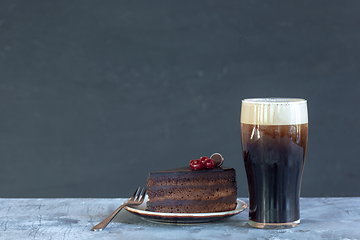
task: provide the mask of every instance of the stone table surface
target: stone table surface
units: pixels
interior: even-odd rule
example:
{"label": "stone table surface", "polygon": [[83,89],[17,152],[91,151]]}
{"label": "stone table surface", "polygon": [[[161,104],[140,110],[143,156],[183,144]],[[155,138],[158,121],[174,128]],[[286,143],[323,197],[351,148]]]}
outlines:
{"label": "stone table surface", "polygon": [[[230,239],[347,239],[360,239],[360,198],[301,198],[301,224],[295,228],[276,230],[254,229],[247,224],[248,210],[227,219],[215,222],[199,224],[167,224],[152,222],[123,210],[119,214],[103,231],[97,232],[89,231],[93,226],[105,218],[123,202],[125,198],[99,199],[80,198],[34,199],[16,199],[4,198],[0,199],[0,239],[81,239],[154,239],[158,240],[165,239],[219,239],[223,238]],[[247,203],[248,199],[240,198]]]}

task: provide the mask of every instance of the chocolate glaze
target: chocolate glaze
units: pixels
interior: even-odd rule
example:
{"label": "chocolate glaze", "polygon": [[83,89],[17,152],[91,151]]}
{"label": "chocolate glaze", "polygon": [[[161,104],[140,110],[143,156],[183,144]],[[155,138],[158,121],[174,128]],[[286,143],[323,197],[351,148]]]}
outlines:
{"label": "chocolate glaze", "polygon": [[209,169],[195,170],[189,167],[180,167],[182,168],[170,169],[171,170],[158,171],[150,173],[150,174],[154,174],[161,173],[161,174],[168,173],[175,173],[180,174],[190,172],[210,172],[227,171],[231,170],[234,168],[224,167],[215,167],[211,169]]}

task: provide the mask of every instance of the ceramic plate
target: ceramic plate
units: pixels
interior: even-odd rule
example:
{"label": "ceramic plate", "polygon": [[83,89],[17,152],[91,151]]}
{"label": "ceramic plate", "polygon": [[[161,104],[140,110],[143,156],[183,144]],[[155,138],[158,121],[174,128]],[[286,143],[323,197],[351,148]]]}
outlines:
{"label": "ceramic plate", "polygon": [[202,223],[216,221],[224,219],[235,215],[243,211],[247,208],[247,204],[241,200],[237,199],[237,205],[235,210],[223,212],[201,213],[166,213],[147,211],[145,209],[146,207],[147,197],[144,202],[140,205],[135,207],[127,206],[124,208],[128,211],[134,214],[142,217],[147,220],[165,223]]}

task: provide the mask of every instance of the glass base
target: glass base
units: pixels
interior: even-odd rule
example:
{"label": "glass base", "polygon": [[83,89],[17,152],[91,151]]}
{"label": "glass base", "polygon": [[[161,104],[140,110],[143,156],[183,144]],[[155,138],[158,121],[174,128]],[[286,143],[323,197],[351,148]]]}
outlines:
{"label": "glass base", "polygon": [[255,222],[251,220],[248,221],[248,224],[253,227],[257,228],[270,229],[278,229],[291,228],[296,226],[300,224],[300,219],[298,220],[293,222],[285,223],[263,223]]}

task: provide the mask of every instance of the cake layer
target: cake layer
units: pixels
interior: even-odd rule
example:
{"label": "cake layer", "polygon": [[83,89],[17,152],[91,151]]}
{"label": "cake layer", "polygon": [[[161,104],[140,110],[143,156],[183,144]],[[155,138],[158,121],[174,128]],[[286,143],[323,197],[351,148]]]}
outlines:
{"label": "cake layer", "polygon": [[149,197],[154,201],[160,201],[168,199],[170,200],[175,199],[185,200],[194,199],[201,200],[199,199],[206,200],[215,200],[219,198],[226,197],[233,194],[236,194],[236,184],[234,183],[228,186],[226,185],[220,185],[206,186],[196,187],[196,188],[188,186],[183,186],[174,188],[173,186],[166,186],[162,189],[161,186],[148,188],[147,192]]}
{"label": "cake layer", "polygon": [[211,204],[205,205],[201,204],[201,205],[186,206],[182,206],[175,208],[171,206],[160,206],[160,205],[150,209],[148,210],[155,212],[176,213],[201,213],[220,212],[231,211],[235,209],[236,207],[236,203],[230,204],[223,204],[219,203],[217,204]]}
{"label": "cake layer", "polygon": [[201,213],[210,212],[229,211],[234,210],[236,206],[236,195],[232,195],[230,196],[215,200],[209,200],[203,201],[205,200],[166,200],[162,201],[148,202],[147,207],[148,210],[157,212],[184,213],[195,213],[193,212]]}
{"label": "cake layer", "polygon": [[180,187],[185,186],[199,186],[203,185],[203,182],[206,181],[208,186],[222,185],[226,184],[230,184],[235,181],[234,180],[231,176],[230,179],[228,176],[216,177],[205,176],[205,177],[200,176],[195,178],[194,176],[185,176],[187,177],[179,178],[163,179],[159,178],[155,179],[148,179],[148,185],[153,187],[160,186],[166,187],[167,186],[175,186]]}
{"label": "cake layer", "polygon": [[[148,177],[148,185],[154,186],[159,185],[182,185],[194,180],[207,181],[211,184],[211,182],[218,181],[233,181],[232,177],[233,178],[235,171],[233,168],[220,167],[212,169],[197,170],[193,170],[187,166],[183,168],[173,169],[168,171],[164,171],[154,172],[150,173]],[[194,181],[188,184],[196,184]]]}

